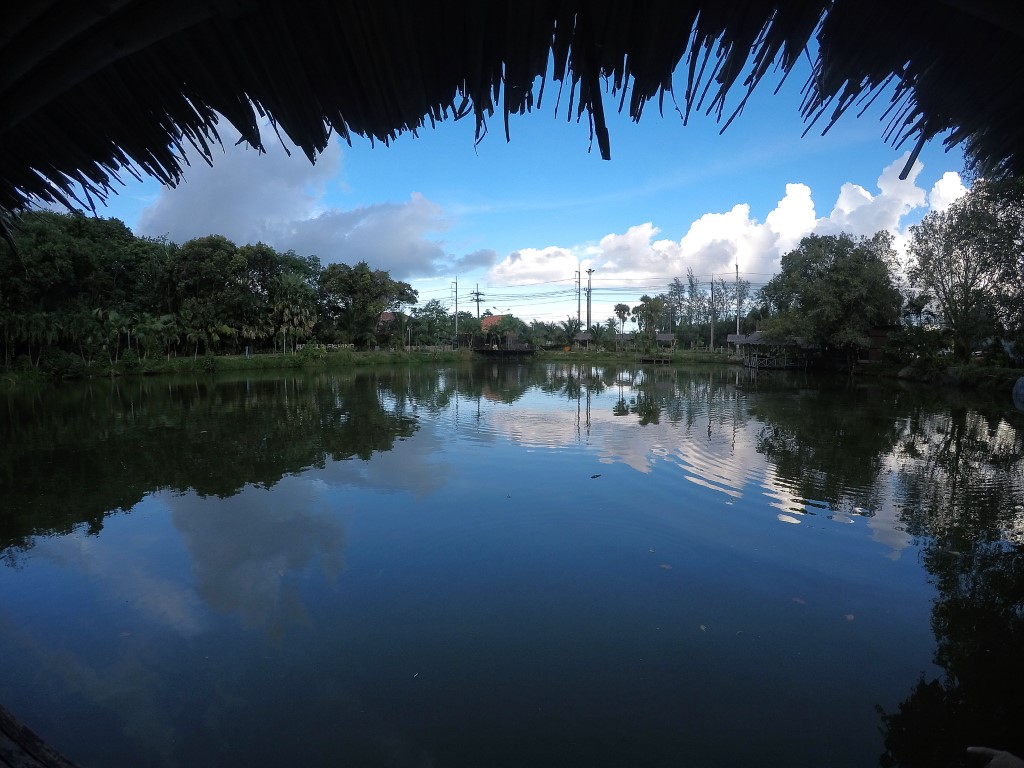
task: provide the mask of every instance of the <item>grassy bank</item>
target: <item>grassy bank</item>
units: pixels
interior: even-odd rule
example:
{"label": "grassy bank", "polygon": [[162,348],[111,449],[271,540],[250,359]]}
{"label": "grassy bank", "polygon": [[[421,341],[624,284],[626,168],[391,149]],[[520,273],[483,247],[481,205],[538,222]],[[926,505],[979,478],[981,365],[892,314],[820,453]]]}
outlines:
{"label": "grassy bank", "polygon": [[[309,348],[297,353],[276,353],[253,355],[219,355],[139,358],[131,352],[112,364],[105,360],[97,360],[85,365],[79,357],[68,354],[45,359],[37,366],[27,366],[0,372],[0,386],[41,385],[52,381],[114,377],[170,375],[204,375],[223,372],[265,371],[303,368],[328,369],[381,365],[412,365],[463,362],[482,359],[467,349],[442,351],[412,350],[355,351],[351,349],[331,350]],[[531,359],[535,361],[618,364],[623,365],[637,363],[641,356],[632,351],[560,350],[539,350]],[[663,355],[672,364],[726,364],[732,362],[726,354],[685,350]]]}
{"label": "grassy bank", "polygon": [[[56,361],[45,360],[38,366],[0,372],[0,388],[43,385],[56,381],[89,378],[172,375],[207,375],[219,372],[251,372],[294,369],[334,369],[384,365],[418,365],[474,361],[482,359],[467,349],[442,351],[414,350],[392,350],[372,351],[307,349],[297,353],[273,353],[248,356],[238,355],[159,357],[140,359],[129,353],[112,365],[106,360],[84,365],[79,358],[70,355]],[[932,360],[909,366],[883,363],[858,368],[857,375],[903,379],[939,386],[997,392],[1009,392],[1024,371],[970,363],[952,366],[946,361]],[[633,351],[565,350],[537,350],[531,361],[621,365],[636,364],[642,356]],[[716,365],[739,364],[738,360],[724,353],[692,350],[678,350],[662,356],[671,365],[712,364]]]}
{"label": "grassy bank", "polygon": [[126,355],[112,364],[107,361],[95,361],[85,365],[80,359],[69,356],[54,362],[44,360],[39,366],[25,367],[0,373],[0,384],[9,386],[43,384],[51,381],[136,376],[182,375],[205,375],[221,372],[267,371],[305,368],[322,369],[394,364],[410,365],[457,361],[468,357],[469,351],[428,352],[384,351],[357,352],[349,349],[334,351],[312,350],[296,353],[273,353],[254,355],[219,355],[139,358],[134,355]]}

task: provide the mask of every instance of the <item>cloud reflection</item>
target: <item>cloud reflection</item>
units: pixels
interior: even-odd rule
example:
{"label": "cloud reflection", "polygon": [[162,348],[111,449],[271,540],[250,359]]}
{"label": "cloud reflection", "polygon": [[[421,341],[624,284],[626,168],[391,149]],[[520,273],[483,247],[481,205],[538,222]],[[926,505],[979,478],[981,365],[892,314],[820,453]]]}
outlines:
{"label": "cloud reflection", "polygon": [[304,570],[317,560],[326,579],[335,579],[343,568],[342,552],[346,539],[340,521],[321,509],[316,509],[317,496],[308,482],[297,478],[286,478],[271,491],[250,486],[237,495],[224,499],[202,498],[192,495],[176,497],[170,501],[173,523],[181,534],[191,557],[196,578],[196,592],[210,608],[220,613],[237,616],[245,627],[271,626],[278,630],[287,625],[307,622],[307,612],[287,576]]}

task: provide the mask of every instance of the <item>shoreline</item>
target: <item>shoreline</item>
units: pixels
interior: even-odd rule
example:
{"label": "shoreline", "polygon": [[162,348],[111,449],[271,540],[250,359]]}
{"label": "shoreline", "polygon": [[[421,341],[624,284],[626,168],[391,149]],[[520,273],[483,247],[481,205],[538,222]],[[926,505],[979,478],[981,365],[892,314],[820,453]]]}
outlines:
{"label": "shoreline", "polygon": [[[313,349],[294,353],[267,353],[256,355],[214,355],[149,359],[123,358],[112,365],[105,361],[64,373],[36,368],[0,371],[0,391],[27,387],[32,388],[72,381],[190,374],[209,375],[221,372],[263,371],[297,369],[315,370],[380,365],[420,365],[494,360],[467,350],[375,350],[359,351],[348,349],[330,351]],[[886,363],[861,364],[851,373],[853,377],[891,379],[928,385],[1011,395],[1018,381],[1024,378],[1024,370],[971,364],[945,365],[933,361],[927,368]],[[580,350],[566,351],[560,350],[539,350],[531,356],[517,357],[514,361],[598,363],[611,364],[642,364],[642,353]],[[696,365],[742,366],[741,361],[728,353],[684,350],[658,356],[667,359],[659,366]]]}

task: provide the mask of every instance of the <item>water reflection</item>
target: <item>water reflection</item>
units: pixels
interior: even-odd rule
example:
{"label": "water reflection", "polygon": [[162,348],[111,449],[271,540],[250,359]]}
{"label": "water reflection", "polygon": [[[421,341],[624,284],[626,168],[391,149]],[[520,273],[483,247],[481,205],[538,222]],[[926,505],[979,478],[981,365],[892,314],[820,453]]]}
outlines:
{"label": "water reflection", "polygon": [[302,571],[316,562],[323,578],[332,584],[343,568],[344,533],[338,519],[318,507],[317,500],[305,485],[293,482],[285,495],[272,495],[262,489],[249,487],[232,497],[210,503],[195,495],[178,496],[168,500],[174,526],[181,534],[194,568],[196,593],[211,608],[219,613],[238,617],[245,627],[267,627],[279,637],[289,624],[308,622],[308,611],[290,574]]}
{"label": "water reflection", "polygon": [[[663,461],[678,466],[688,481],[734,498],[757,493],[786,518],[823,517],[841,525],[864,519],[895,555],[917,536],[942,536],[947,527],[982,528],[1005,540],[1020,541],[1023,516],[1018,504],[991,505],[988,500],[1020,498],[1022,440],[1018,414],[984,414],[960,404],[948,409],[927,394],[881,383],[811,382],[794,376],[759,379],[736,369],[683,370],[666,367],[555,364],[544,366],[486,364],[456,368],[362,371],[354,374],[264,379],[97,383],[48,394],[10,400],[2,426],[11,437],[0,449],[0,487],[8,503],[0,524],[0,547],[10,561],[42,533],[66,533],[83,524],[95,534],[108,514],[133,508],[146,494],[163,489],[228,499],[249,485],[269,489],[288,476],[319,467],[323,482],[409,490],[421,498],[443,486],[456,468],[441,458],[444,442],[455,436],[491,443],[500,439],[526,446],[593,448],[609,464],[621,463],[646,474]],[[998,509],[986,520],[971,519],[974,507]],[[417,443],[396,453],[415,434]]]}
{"label": "water reflection", "polygon": [[346,376],[200,380],[181,382],[128,381],[98,382],[25,396],[11,396],[2,418],[2,432],[10,437],[0,445],[0,490],[6,501],[0,521],[0,548],[9,561],[31,545],[33,536],[50,533],[69,533],[83,523],[93,535],[102,529],[105,515],[133,508],[146,494],[163,490],[227,499],[249,485],[270,489],[286,476],[334,461],[363,459],[391,450],[396,440],[412,437],[418,421],[411,412],[414,378],[361,372]]}
{"label": "water reflection", "polygon": [[[8,581],[49,596],[47,580],[72,572],[82,582],[55,598],[54,626],[21,627],[16,617],[33,617],[27,597],[0,611],[5,648],[35,660],[29,668],[61,670],[47,685],[102,708],[134,738],[143,759],[149,743],[172,764],[183,764],[181,741],[190,729],[230,744],[258,712],[271,680],[299,679],[315,699],[292,692],[288,707],[312,723],[355,722],[377,735],[337,726],[346,753],[380,766],[388,742],[412,764],[445,754],[435,735],[478,720],[501,706],[545,731],[538,709],[566,694],[539,695],[548,680],[590,693],[588,702],[627,700],[663,726],[663,750],[700,736],[679,726],[682,711],[711,730],[711,712],[766,716],[751,703],[784,697],[807,712],[841,706],[842,693],[821,691],[822,673],[850,682],[844,655],[865,649],[865,667],[881,676],[888,650],[900,660],[887,677],[896,694],[879,698],[885,765],[955,765],[968,741],[1017,750],[1024,674],[1024,415],[1008,407],[879,382],[832,381],[784,375],[757,378],[736,369],[585,365],[487,364],[473,366],[369,370],[331,374],[97,383],[8,400],[0,421],[6,439],[0,447],[0,545]],[[917,630],[912,618],[899,616],[902,589],[931,613],[935,666],[909,673],[897,647]],[[609,702],[588,715],[610,733],[621,720]],[[195,704],[201,723],[169,724],[168,711],[181,719],[181,698]],[[201,694],[166,693],[167,675],[187,677]],[[11,671],[10,691],[28,690],[34,681]],[[908,584],[922,569],[932,585],[929,595]],[[835,730],[826,738],[856,743],[872,738]],[[774,677],[801,670],[788,695]],[[703,690],[709,700],[679,702],[680,691]],[[430,706],[453,700],[451,721]],[[651,679],[670,682],[669,690],[651,693]],[[718,675],[685,665],[697,657]],[[285,724],[291,737],[304,732],[297,720]],[[275,677],[249,675],[265,662]],[[212,648],[218,668],[202,668]],[[634,744],[652,736],[631,729]]]}
{"label": "water reflection", "polygon": [[939,677],[922,677],[897,709],[882,713],[886,749],[881,761],[885,766],[977,765],[962,753],[967,744],[990,745],[1024,755],[1024,602],[1024,511],[1021,490],[1024,485],[1024,436],[1014,414],[996,412],[980,413],[959,402],[940,414],[917,405],[909,410],[894,458],[901,521],[911,532],[926,539],[923,562],[937,590],[931,616],[937,644],[934,660],[944,673]]}

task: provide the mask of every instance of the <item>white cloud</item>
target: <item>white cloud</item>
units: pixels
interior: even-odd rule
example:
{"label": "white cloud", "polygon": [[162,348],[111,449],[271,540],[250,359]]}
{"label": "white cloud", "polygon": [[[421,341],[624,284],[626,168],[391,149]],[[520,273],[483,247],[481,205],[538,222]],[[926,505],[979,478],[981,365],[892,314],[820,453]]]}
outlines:
{"label": "white cloud", "polygon": [[887,231],[895,235],[901,234],[901,221],[912,211],[925,205],[927,195],[915,182],[923,167],[920,162],[915,163],[906,180],[900,180],[899,175],[906,163],[906,154],[885,168],[877,181],[879,192],[875,196],[860,186],[849,182],[844,184],[830,216],[816,225],[815,232],[819,234],[836,234],[844,232],[859,236],[870,236],[879,231]]}
{"label": "white cloud", "polygon": [[350,210],[334,209],[309,218],[293,220],[268,242],[279,241],[278,248],[287,247],[301,254],[318,255],[323,263],[342,262],[349,264],[366,261],[375,269],[385,269],[396,279],[437,274],[449,260],[440,244],[428,238],[429,233],[446,227],[442,209],[421,195],[414,193],[409,200],[401,203],[382,203]]}
{"label": "white cloud", "polygon": [[963,184],[958,173],[952,172],[946,172],[933,186],[928,196],[928,204],[930,209],[936,211],[943,211],[951,205],[957,199],[967,192],[967,188]]}
{"label": "white cloud", "polygon": [[490,279],[499,283],[512,285],[563,279],[566,274],[571,274],[579,268],[579,258],[573,249],[551,246],[542,249],[524,248],[513,252],[494,266],[490,273]]}
{"label": "white cloud", "polygon": [[313,165],[293,150],[290,157],[280,145],[268,142],[266,154],[260,154],[245,145],[233,146],[238,137],[231,127],[223,128],[225,150],[220,154],[215,154],[212,167],[201,161],[192,163],[185,175],[185,180],[175,189],[162,188],[155,202],[141,213],[137,227],[140,234],[156,236],[166,235],[177,242],[212,234],[221,234],[240,244],[261,241],[267,242],[290,222],[319,215],[318,203],[331,179],[338,173],[341,162],[341,149],[333,142]]}
{"label": "white cloud", "polygon": [[176,189],[162,188],[155,201],[141,212],[136,230],[139,235],[164,236],[177,243],[212,234],[221,234],[238,244],[263,242],[281,251],[293,250],[301,255],[318,255],[323,263],[365,261],[401,280],[447,273],[452,263],[493,263],[495,256],[479,252],[465,256],[448,255],[434,235],[447,229],[450,224],[442,208],[416,192],[401,202],[384,202],[348,210],[325,206],[325,198],[340,185],[335,181],[343,164],[342,150],[335,140],[313,165],[296,149],[289,156],[280,145],[268,145],[265,155],[231,143],[238,138],[230,127],[223,129],[225,150],[214,158],[214,168],[201,161],[189,167],[185,181]]}
{"label": "white cloud", "polygon": [[[738,200],[730,209],[707,212],[692,222],[679,239],[666,238],[661,229],[665,222],[643,221],[621,231],[594,233],[594,238],[577,244],[528,242],[503,257],[485,247],[468,254],[447,253],[442,235],[458,224],[444,207],[415,191],[403,200],[376,203],[346,210],[325,203],[342,186],[336,179],[345,164],[341,146],[334,141],[313,166],[297,151],[288,156],[279,145],[269,146],[265,156],[234,146],[226,129],[224,153],[215,158],[216,170],[199,163],[190,168],[187,181],[177,190],[164,189],[140,217],[136,230],[139,234],[166,236],[178,243],[215,232],[239,243],[262,241],[278,249],[319,256],[323,263],[365,261],[399,279],[412,281],[470,273],[489,268],[486,279],[495,286],[524,286],[545,282],[563,282],[579,270],[596,269],[603,287],[620,278],[623,287],[648,280],[648,286],[664,285],[690,268],[699,276],[732,274],[736,268],[756,285],[778,270],[779,259],[809,233],[871,235],[880,230],[892,232],[901,251],[905,245],[908,224],[917,222],[922,211],[943,208],[966,190],[957,173],[947,173],[927,192],[916,184],[923,166],[917,162],[906,180],[898,179],[907,155],[895,160],[880,173],[874,191],[853,181],[842,185],[827,216],[817,217],[815,200],[834,193],[797,182],[786,183],[782,196],[762,220],[753,215],[749,204]],[[596,308],[598,318],[605,315],[604,308]]]}
{"label": "white cloud", "polygon": [[[886,167],[878,178],[876,194],[855,183],[844,184],[828,217],[816,217],[811,188],[801,183],[788,183],[783,197],[761,222],[752,216],[748,204],[740,203],[721,213],[706,213],[693,222],[680,240],[658,239],[661,231],[652,221],[634,225],[622,233],[608,233],[595,242],[569,247],[553,245],[537,248],[522,248],[509,255],[492,269],[488,278],[497,285],[521,285],[563,279],[578,269],[597,268],[605,285],[618,278],[624,282],[645,279],[667,285],[673,277],[685,275],[688,267],[705,281],[710,274],[732,275],[738,263],[740,273],[755,283],[763,282],[778,269],[780,258],[808,234],[836,234],[844,232],[857,236],[870,236],[881,230],[894,234],[897,248],[902,249],[906,240],[909,214],[928,205],[945,205],[964,190],[957,173],[946,173],[929,194],[915,184],[923,166],[917,162],[906,180],[898,179],[907,159],[906,154]],[[596,318],[605,317],[606,307],[596,311]]]}
{"label": "white cloud", "polygon": [[816,219],[815,209],[810,187],[804,184],[792,183],[786,185],[786,195],[766,217],[766,223],[776,236],[776,247],[780,253],[788,252],[798,245],[800,239],[813,229]]}

